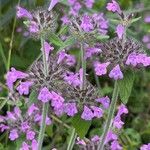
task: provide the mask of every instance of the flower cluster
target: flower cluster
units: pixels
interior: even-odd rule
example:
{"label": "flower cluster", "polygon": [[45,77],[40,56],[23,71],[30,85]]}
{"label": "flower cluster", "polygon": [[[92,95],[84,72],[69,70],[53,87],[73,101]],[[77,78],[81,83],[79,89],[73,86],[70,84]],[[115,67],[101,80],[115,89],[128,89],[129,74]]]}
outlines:
{"label": "flower cluster", "polygon": [[[118,137],[116,133],[115,133],[112,128],[107,134],[105,141],[105,144],[106,148],[113,150],[122,150],[122,148],[118,141]],[[97,149],[98,144],[101,139],[102,138],[97,135],[96,135],[89,140],[85,140],[78,138],[77,139],[77,144],[82,148],[86,148],[86,150]],[[115,118],[114,119],[113,124],[113,128],[121,129],[124,123],[121,121],[121,117],[123,114],[127,114],[128,113],[128,109],[124,106],[126,105],[121,104],[118,109],[118,112]],[[99,99],[99,101],[101,101],[104,99]]]}
{"label": "flower cluster", "polygon": [[140,150],[149,150],[150,148],[150,143],[146,144],[148,145],[144,144],[145,145],[141,146]]}
{"label": "flower cluster", "polygon": [[[20,136],[25,135],[25,140],[22,144],[22,150],[24,150],[26,146],[27,147],[31,147],[32,149],[33,150],[37,150],[37,140],[36,142],[37,135],[37,131],[36,133],[35,128],[38,124],[40,127],[41,121],[41,112],[38,106],[33,103],[34,104],[30,105],[26,112],[22,112],[19,108],[20,107],[14,107],[13,111],[7,111],[7,112],[6,116],[0,116],[0,132],[9,131],[9,138],[12,142],[13,141],[19,138]],[[46,120],[46,124],[49,125],[51,124],[51,120],[47,115]]]}

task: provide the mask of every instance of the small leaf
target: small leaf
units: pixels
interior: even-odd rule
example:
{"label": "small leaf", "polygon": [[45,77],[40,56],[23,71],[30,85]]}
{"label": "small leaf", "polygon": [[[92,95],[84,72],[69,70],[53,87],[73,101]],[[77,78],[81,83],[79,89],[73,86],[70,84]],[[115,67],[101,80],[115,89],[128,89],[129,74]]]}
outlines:
{"label": "small leaf", "polygon": [[59,49],[58,51],[60,51],[66,48],[67,47],[68,47],[74,44],[75,42],[75,38],[73,37],[69,37],[63,44]]}
{"label": "small leaf", "polygon": [[129,70],[124,73],[124,78],[123,79],[118,81],[119,90],[119,94],[122,102],[125,104],[127,103],[132,90],[133,85],[135,77],[135,76],[134,72],[130,70],[129,72]]}
{"label": "small leaf", "polygon": [[61,47],[63,44],[63,42],[56,34],[52,33],[51,34],[49,38],[51,43],[55,44],[57,46]]}
{"label": "small leaf", "polygon": [[72,118],[72,125],[75,129],[77,134],[78,134],[80,138],[84,138],[88,131],[91,125],[91,122],[93,121],[86,121],[81,118],[81,114],[78,114]]}
{"label": "small leaf", "polygon": [[95,37],[97,38],[95,39],[99,40],[108,39],[110,37],[107,35],[100,35]]}
{"label": "small leaf", "polygon": [[37,97],[38,95],[36,91],[32,91],[29,96],[29,99],[28,106],[32,105],[32,104],[37,102]]}
{"label": "small leaf", "polygon": [[142,17],[137,17],[139,18],[135,18],[131,20],[131,24],[132,23],[139,21]]}

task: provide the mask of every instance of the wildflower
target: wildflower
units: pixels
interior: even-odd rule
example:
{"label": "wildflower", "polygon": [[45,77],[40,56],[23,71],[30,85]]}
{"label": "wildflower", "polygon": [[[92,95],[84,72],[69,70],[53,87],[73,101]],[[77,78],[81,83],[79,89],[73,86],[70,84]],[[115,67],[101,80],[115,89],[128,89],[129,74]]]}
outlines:
{"label": "wildflower", "polygon": [[63,25],[69,25],[70,21],[68,17],[66,16],[68,15],[64,15],[61,19],[61,20],[63,23]]}
{"label": "wildflower", "polygon": [[91,109],[86,106],[84,106],[84,108],[83,112],[81,116],[82,119],[87,120],[93,120],[91,119],[95,116],[94,115]]}
{"label": "wildflower", "polygon": [[150,150],[150,143],[146,144],[143,144],[145,145],[141,146],[140,150]]}
{"label": "wildflower", "polygon": [[60,1],[58,0],[51,0],[50,6],[49,6],[48,10],[51,11],[55,5]]}
{"label": "wildflower", "polygon": [[26,132],[29,128],[30,130],[30,127],[28,121],[23,122],[21,124],[21,128],[22,132]]}
{"label": "wildflower", "polygon": [[117,12],[118,12],[120,15],[121,11],[119,4],[114,0],[112,0],[112,2],[107,4],[107,7],[106,7],[108,11]]}
{"label": "wildflower", "polygon": [[58,108],[62,107],[64,100],[64,98],[60,96],[60,95],[53,91],[51,93],[51,106],[57,109],[60,109]]}
{"label": "wildflower", "polygon": [[30,117],[34,112],[39,110],[39,108],[35,106],[34,102],[29,108],[27,112]]}
{"label": "wildflower", "polygon": [[101,118],[103,115],[103,110],[100,108],[95,106],[91,106],[91,108],[93,111],[93,116],[99,118]]}
{"label": "wildflower", "polygon": [[29,140],[33,140],[35,137],[35,132],[33,131],[27,131],[26,135],[26,139]]}
{"label": "wildflower", "polygon": [[122,150],[122,147],[120,145],[117,140],[113,140],[115,141],[111,142],[111,150]]}
{"label": "wildflower", "polygon": [[77,143],[75,144],[82,145],[86,146],[86,145],[85,141],[81,139],[78,137],[77,138]]}
{"label": "wildflower", "polygon": [[123,79],[123,73],[122,73],[119,65],[118,65],[114,67],[109,74],[109,77],[115,79],[113,80]]}
{"label": "wildflower", "polygon": [[145,23],[150,23],[150,16],[146,16],[144,19]]}
{"label": "wildflower", "polygon": [[92,23],[92,18],[91,20],[90,16],[86,15],[84,15],[81,21],[82,21],[80,26],[85,32],[89,32],[89,31],[93,30],[94,27]]}
{"label": "wildflower", "polygon": [[3,131],[10,129],[9,126],[2,124],[0,124],[0,128],[1,132],[5,132]]}
{"label": "wildflower", "polygon": [[17,129],[14,129],[10,131],[9,138],[12,142],[13,141],[17,139],[19,137]]}
{"label": "wildflower", "polygon": [[12,69],[8,72],[7,71],[6,78],[6,83],[9,89],[12,90],[13,90],[13,85],[17,80],[18,79],[23,79],[29,76],[27,75],[29,74],[24,73],[20,71],[18,71],[14,68],[10,68]]}
{"label": "wildflower", "polygon": [[30,20],[33,18],[31,13],[25,9],[19,6],[16,7],[17,11],[17,17],[19,18],[23,18],[24,17],[29,19]]}
{"label": "wildflower", "polygon": [[119,128],[117,129],[121,129],[124,124],[124,122],[122,122],[120,116],[116,116],[114,119],[113,123],[114,127]]}
{"label": "wildflower", "polygon": [[94,3],[94,0],[85,0],[85,4],[87,8],[92,8]]}
{"label": "wildflower", "polygon": [[111,131],[110,130],[107,134],[105,142],[105,144],[108,143],[113,140],[117,140],[118,138],[116,134]]}
{"label": "wildflower", "polygon": [[22,146],[20,150],[30,150],[30,146],[25,142],[24,143],[23,141]]}
{"label": "wildflower", "polygon": [[89,47],[87,48],[86,49],[86,54],[85,55],[86,59],[90,58],[95,54],[97,54],[101,52],[100,48],[93,47]]}
{"label": "wildflower", "polygon": [[117,33],[119,39],[122,39],[125,32],[125,27],[123,25],[119,24],[116,29],[116,33]]}
{"label": "wildflower", "polygon": [[38,94],[38,99],[42,101],[44,103],[48,102],[51,98],[51,96],[49,90],[45,87],[41,89],[39,95]]}
{"label": "wildflower", "polygon": [[37,150],[38,148],[38,142],[34,139],[33,138],[31,146],[32,150]]}
{"label": "wildflower", "polygon": [[127,107],[123,104],[121,104],[118,109],[120,109],[118,111],[118,115],[121,116],[123,114],[127,114],[128,112],[128,111]]}
{"label": "wildflower", "polygon": [[21,112],[20,108],[16,106],[14,109],[14,113],[18,118],[21,117]]}
{"label": "wildflower", "polygon": [[38,33],[39,32],[39,28],[38,24],[34,21],[30,21],[29,26],[29,32],[32,33]]}
{"label": "wildflower", "polygon": [[111,62],[103,63],[95,62],[94,67],[95,67],[95,71],[96,75],[101,76],[106,74],[107,72],[107,68],[110,63]]}
{"label": "wildflower", "polygon": [[7,111],[7,119],[9,119],[13,121],[16,121],[17,119],[14,114],[14,113]]}
{"label": "wildflower", "polygon": [[92,142],[96,142],[100,141],[100,137],[98,135],[94,135],[96,136],[93,136],[91,140]]}
{"label": "wildflower", "polygon": [[110,100],[108,96],[104,97],[101,98],[97,99],[96,100],[96,101],[101,103],[104,109],[108,109],[110,104]]}
{"label": "wildflower", "polygon": [[29,93],[29,89],[31,85],[32,87],[33,83],[34,82],[27,81],[25,82],[21,82],[19,86],[18,85],[17,90],[21,96],[22,95],[25,94],[23,95],[28,95]]}
{"label": "wildflower", "polygon": [[64,112],[67,113],[68,116],[74,116],[78,111],[77,110],[76,103],[66,103],[64,106]]}
{"label": "wildflower", "polygon": [[44,42],[44,49],[46,56],[46,61],[48,61],[50,52],[55,49],[54,48],[54,47],[51,46],[48,42]]}

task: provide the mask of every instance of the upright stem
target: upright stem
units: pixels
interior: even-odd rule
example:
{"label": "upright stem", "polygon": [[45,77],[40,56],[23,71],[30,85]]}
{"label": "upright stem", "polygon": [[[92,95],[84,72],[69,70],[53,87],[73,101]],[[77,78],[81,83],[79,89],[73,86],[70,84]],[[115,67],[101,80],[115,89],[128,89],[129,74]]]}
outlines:
{"label": "upright stem", "polygon": [[[41,150],[42,148],[42,147],[44,136],[46,125],[46,118],[48,111],[48,106],[50,106],[46,103],[43,103],[42,114],[42,118],[40,126],[40,130],[38,138],[38,150]],[[41,45],[42,49],[41,47],[43,59],[44,70],[44,74],[45,78],[47,77],[48,73],[48,68],[46,60],[46,56],[44,48],[44,40],[45,39],[41,38]]]}
{"label": "upright stem", "polygon": [[105,143],[106,137],[109,131],[112,124],[112,120],[114,115],[115,110],[118,97],[119,90],[117,81],[115,81],[115,84],[113,94],[112,99],[109,110],[108,115],[104,129],[104,131],[101,138],[100,144],[98,146],[97,150],[103,150],[104,149],[104,145]]}
{"label": "upright stem", "polygon": [[83,44],[81,42],[81,60],[83,72],[83,78],[82,76],[83,80],[82,84],[81,89],[84,90],[86,83],[85,84],[86,80],[85,82],[86,76],[86,66],[85,53],[83,48]]}
{"label": "upright stem", "polygon": [[[86,82],[86,66],[85,53],[83,48],[83,44],[81,42],[81,64],[82,62],[81,66],[82,64],[83,73],[82,80],[82,84],[80,88],[82,89],[80,90],[84,90],[86,85],[85,80]],[[72,150],[75,142],[76,136],[77,138],[77,133],[76,133],[74,128],[73,128],[71,133],[71,137],[68,144],[67,149],[68,150]]]}

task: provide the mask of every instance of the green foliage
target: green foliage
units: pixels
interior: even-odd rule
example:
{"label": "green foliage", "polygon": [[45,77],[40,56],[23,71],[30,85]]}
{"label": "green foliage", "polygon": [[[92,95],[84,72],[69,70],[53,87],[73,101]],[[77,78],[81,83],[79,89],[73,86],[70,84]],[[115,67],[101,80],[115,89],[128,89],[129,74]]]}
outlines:
{"label": "green foliage", "polygon": [[92,122],[90,121],[86,121],[81,118],[81,114],[77,114],[77,115],[73,117],[71,122],[73,127],[74,127],[77,133],[80,138],[84,138],[88,131],[90,127]]}
{"label": "green foliage", "polygon": [[119,94],[122,102],[125,104],[128,102],[129,97],[131,94],[132,89],[135,77],[135,75],[133,71],[129,70],[124,73],[124,78],[123,79],[118,81],[119,90]]}

